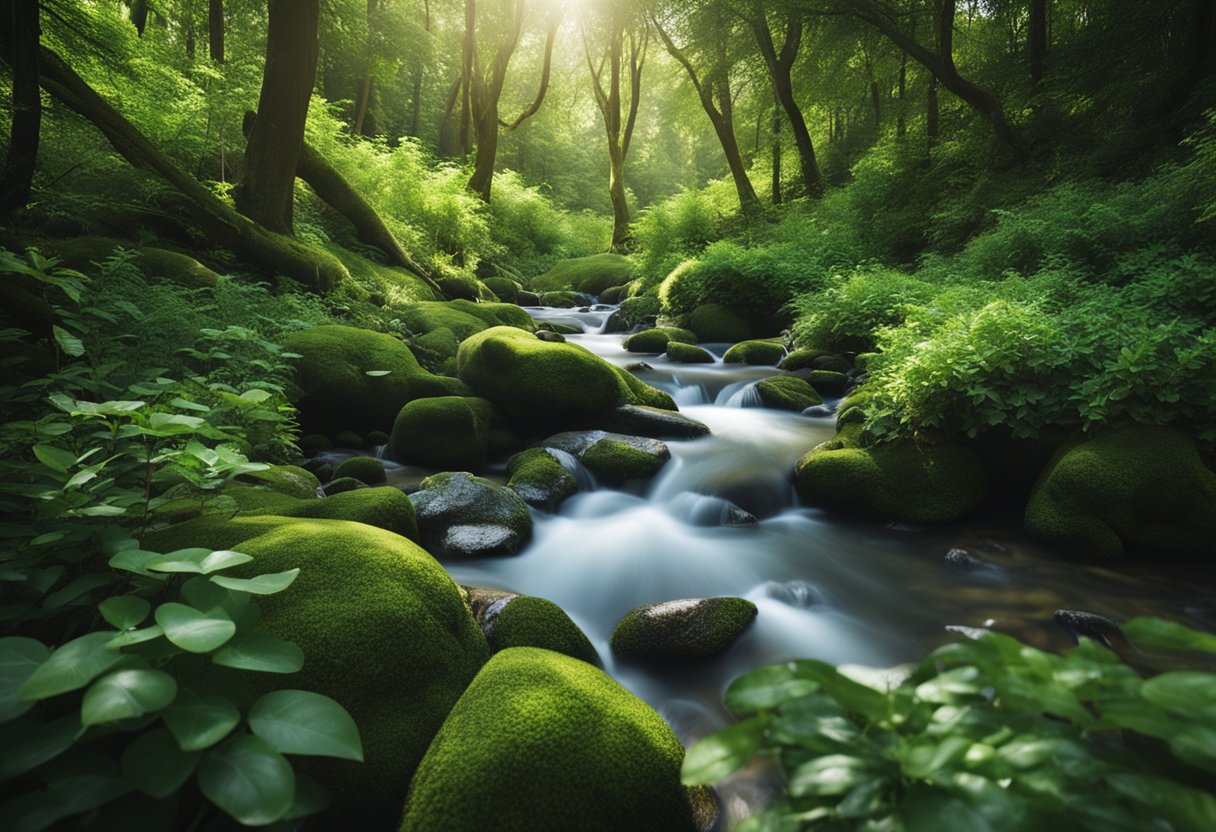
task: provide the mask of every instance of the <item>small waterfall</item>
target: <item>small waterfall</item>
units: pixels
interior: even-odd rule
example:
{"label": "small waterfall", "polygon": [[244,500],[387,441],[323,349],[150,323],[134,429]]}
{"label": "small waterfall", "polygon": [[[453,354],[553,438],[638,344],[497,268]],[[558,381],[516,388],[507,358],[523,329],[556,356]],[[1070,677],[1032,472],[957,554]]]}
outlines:
{"label": "small waterfall", "polygon": [[715,401],[716,405],[724,407],[741,408],[755,408],[762,407],[763,403],[757,390],[755,381],[740,381],[727,386],[719,393]]}
{"label": "small waterfall", "polygon": [[598,484],[594,475],[582,462],[573,455],[561,449],[546,447],[544,450],[557,460],[567,472],[573,476],[578,486],[579,492],[590,492],[595,490]]}

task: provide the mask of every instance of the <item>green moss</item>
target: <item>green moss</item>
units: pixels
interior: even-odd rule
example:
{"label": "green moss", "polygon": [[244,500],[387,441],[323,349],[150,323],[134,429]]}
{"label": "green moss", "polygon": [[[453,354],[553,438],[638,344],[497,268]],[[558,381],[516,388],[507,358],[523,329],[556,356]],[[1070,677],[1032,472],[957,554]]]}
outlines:
{"label": "green moss", "polygon": [[660,311],[660,301],[652,295],[646,295],[637,297],[629,297],[621,301],[619,310],[624,319],[627,330],[641,325],[654,322]]}
{"label": "green moss", "polygon": [[359,434],[350,430],[338,431],[334,438],[334,445],[339,448],[356,450],[365,447],[366,443],[364,438]]}
{"label": "green moss", "polygon": [[654,477],[667,461],[666,457],[652,454],[621,441],[609,438],[605,438],[590,446],[581,457],[585,465],[598,475],[613,480],[640,479]]}
{"label": "green moss", "polygon": [[517,454],[508,461],[507,469],[509,477],[508,486],[530,505],[552,512],[567,498],[578,492],[578,487],[573,475],[564,468],[553,455],[541,448],[532,448]]}
{"label": "green moss", "polygon": [[849,381],[848,376],[843,373],[829,370],[812,370],[806,377],[806,381],[822,396],[836,397],[842,394]]}
{"label": "green moss", "polygon": [[808,382],[795,376],[775,376],[758,382],[755,389],[766,407],[795,411],[823,403],[821,397]]}
{"label": "green moss", "polygon": [[580,334],[584,332],[582,328],[573,325],[556,322],[546,321],[537,325],[537,330],[547,330],[562,335]]}
{"label": "green moss", "polygon": [[554,651],[591,664],[599,664],[598,654],[588,638],[560,607],[552,602],[541,598],[517,595],[505,598],[489,607],[480,622],[492,650],[497,651],[513,647],[533,647]]}
{"label": "green moss", "polygon": [[302,453],[308,455],[314,455],[321,452],[330,450],[334,447],[332,442],[325,434],[306,434],[300,438],[298,445]]}
{"label": "green moss", "polygon": [[129,241],[105,237],[82,237],[68,240],[41,240],[32,242],[47,255],[60,258],[62,267],[74,269],[90,274],[95,272],[94,262],[104,261],[112,255],[118,247],[134,252],[130,262],[152,279],[161,279],[190,289],[215,287],[218,279],[217,273],[186,254],[152,246],[139,246]]}
{"label": "green moss", "polygon": [[716,359],[711,353],[701,347],[672,340],[668,342],[666,349],[667,358],[673,362],[689,364],[694,363],[713,363]]}
{"label": "green moss", "polygon": [[571,291],[551,291],[541,293],[539,297],[541,306],[559,308],[575,308],[584,306],[587,302],[587,296]]}
{"label": "green moss", "polygon": [[721,304],[703,304],[695,308],[689,315],[686,325],[697,337],[700,342],[729,343],[744,341],[752,336],[753,328],[749,321]]}
{"label": "green moss", "polygon": [[325,492],[327,496],[341,493],[358,489],[365,488],[366,484],[360,480],[353,477],[339,477],[331,480],[325,487]]}
{"label": "green moss", "polygon": [[366,438],[366,442],[369,447],[375,447],[389,444],[390,436],[386,431],[374,430],[367,433]]}
{"label": "green moss", "polygon": [[414,777],[400,832],[483,832],[489,826],[500,832],[689,832],[696,828],[688,798],[679,776],[684,753],[677,737],[655,711],[594,666],[551,651],[518,646],[496,654],[478,674],[447,719]]}
{"label": "green moss", "polygon": [[988,477],[978,453],[963,445],[919,445],[908,440],[866,448],[821,446],[799,459],[795,467],[795,485],[801,497],[811,504],[880,519],[919,524],[945,523],[958,518],[979,506],[988,493]]}
{"label": "green moss", "polygon": [[866,411],[871,394],[870,390],[864,387],[860,387],[853,390],[840,404],[837,411],[836,423],[838,430],[849,424],[862,425],[868,417]]}
{"label": "green moss", "polygon": [[315,475],[300,467],[288,465],[276,465],[264,470],[241,475],[243,480],[298,499],[316,499],[320,482]]}
{"label": "green moss", "polygon": [[458,376],[475,391],[500,406],[507,415],[529,426],[550,427],[588,421],[620,404],[643,404],[674,410],[675,406],[669,396],[651,387],[585,349],[574,344],[546,342],[518,329],[496,327],[473,336],[463,343],[458,354]]}
{"label": "green moss", "polygon": [[461,299],[471,301],[477,301],[481,295],[482,285],[472,276],[460,273],[443,273],[435,276],[435,281],[442,291],[445,297],[449,299]]}
{"label": "green moss", "polygon": [[628,283],[634,277],[634,267],[629,258],[616,254],[607,253],[584,257],[560,260],[547,272],[532,279],[531,286],[534,291],[541,292],[567,291],[572,290],[597,297],[608,288]]}
{"label": "green moss", "polygon": [[332,434],[345,428],[360,431],[383,430],[389,426],[402,406],[411,399],[440,395],[459,395],[467,391],[456,380],[433,375],[421,367],[408,347],[400,340],[389,335],[345,326],[329,325],[294,333],[283,339],[285,348],[302,356],[296,360],[296,381],[302,392],[296,401],[304,431]]}
{"label": "green moss", "polygon": [[1182,433],[1165,427],[1135,425],[1119,428],[1086,441],[1067,444],[1056,455],[1036,484],[1026,509],[1025,524],[1031,533],[1069,554],[1114,559],[1129,556],[1153,556],[1206,561],[1216,555],[1216,475],[1205,466],[1192,441]]}
{"label": "green moss", "polygon": [[812,362],[818,358],[831,355],[831,351],[819,349],[801,348],[791,351],[779,364],[780,369],[793,372],[797,370],[811,368]]}
{"label": "green moss", "polygon": [[413,506],[406,495],[395,487],[384,486],[339,492],[321,499],[299,500],[256,488],[240,487],[225,489],[225,495],[235,499],[242,516],[273,515],[277,516],[318,519],[332,519],[359,522],[399,534],[412,540],[419,538]]}
{"label": "green moss", "polygon": [[483,280],[484,285],[491,290],[500,301],[507,303],[514,303],[517,299],[521,287],[515,281],[505,277],[497,276],[491,276]]}
{"label": "green moss", "polygon": [[389,455],[398,462],[426,467],[454,470],[478,470],[485,465],[489,440],[490,404],[486,399],[453,396],[420,399],[407,403],[401,410],[394,422],[389,447]]}
{"label": "green moss", "polygon": [[752,340],[738,343],[728,349],[723,358],[724,363],[732,364],[765,365],[777,365],[785,354],[784,347],[778,342],[763,340]]}
{"label": "green moss", "polygon": [[435,296],[434,291],[418,276],[404,269],[378,263],[357,253],[338,245],[326,245],[325,249],[340,260],[356,283],[369,294],[381,295],[389,306],[433,300]]}
{"label": "green moss", "polygon": [[340,462],[334,471],[334,478],[353,477],[368,485],[376,485],[386,482],[386,473],[383,463],[378,459],[367,456],[352,456]]}
{"label": "green moss", "polygon": [[399,311],[400,318],[407,328],[417,334],[428,333],[441,328],[449,329],[460,341],[491,326],[513,326],[530,331],[535,330],[535,322],[523,309],[510,303],[478,303],[467,300],[460,299],[446,302],[431,302],[414,304]]}
{"label": "green moss", "polygon": [[442,375],[454,375],[456,354],[459,346],[459,340],[453,331],[447,327],[439,327],[424,334],[411,337],[408,344],[421,364],[429,370]]}
{"label": "green moss", "polygon": [[720,654],[741,636],[757,615],[757,607],[751,602],[737,597],[722,597],[678,600],[639,606],[626,615],[614,629],[610,642],[613,652],[623,658],[647,661],[651,660],[708,658]]}
{"label": "green moss", "polygon": [[671,327],[656,327],[633,334],[624,340],[622,345],[626,350],[631,352],[659,354],[665,352],[669,343],[675,341],[690,344],[695,344],[697,339],[693,333],[687,330]]}
{"label": "green moss", "polygon": [[427,549],[435,554],[454,557],[481,557],[517,554],[531,537],[532,520],[526,503],[513,490],[465,472],[445,472],[423,479],[418,491],[410,496],[418,521],[422,539]]}
{"label": "green moss", "polygon": [[[322,502],[314,495],[310,500],[305,500],[265,488],[245,485],[230,485],[223,490],[224,496],[231,498],[235,503],[239,512],[246,514],[278,514],[292,510],[304,502]],[[197,506],[197,501],[189,501]]]}

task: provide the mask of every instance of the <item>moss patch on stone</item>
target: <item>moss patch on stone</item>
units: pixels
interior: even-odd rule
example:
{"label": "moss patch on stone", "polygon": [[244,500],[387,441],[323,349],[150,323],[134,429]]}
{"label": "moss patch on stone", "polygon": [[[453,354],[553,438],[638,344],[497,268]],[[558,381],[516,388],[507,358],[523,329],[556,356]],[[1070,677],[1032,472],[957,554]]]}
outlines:
{"label": "moss patch on stone", "polygon": [[453,557],[491,557],[517,554],[530,538],[532,529],[531,516],[525,503],[513,490],[465,472],[445,472],[423,479],[418,491],[411,495],[423,543],[429,551],[437,555]]}
{"label": "moss patch on stone", "polygon": [[599,657],[589,639],[559,606],[545,599],[531,596],[509,595],[490,604],[478,619],[492,650],[497,651],[513,647],[535,647],[554,651],[591,664],[599,664]]}
{"label": "moss patch on stone", "polygon": [[377,485],[386,482],[386,473],[383,463],[378,459],[367,456],[352,456],[339,463],[334,471],[334,478],[353,477],[368,485]]}
{"label": "moss patch on stone", "polygon": [[787,410],[798,411],[822,403],[822,399],[815,389],[806,381],[800,378],[786,375],[767,378],[757,383],[755,389],[765,407]]}
{"label": "moss patch on stone", "polygon": [[792,372],[803,369],[810,369],[813,361],[819,357],[832,355],[830,351],[826,350],[809,348],[800,348],[792,351],[783,359],[779,365],[780,369]]}
{"label": "moss patch on stone", "polygon": [[390,531],[416,541],[419,537],[413,506],[406,495],[397,488],[384,486],[340,492],[321,499],[299,500],[256,488],[240,487],[225,489],[225,495],[235,499],[242,516],[270,515],[302,518],[343,520],[362,523]]}
{"label": "moss patch on stone", "polygon": [[483,398],[450,396],[420,399],[408,403],[402,408],[394,422],[389,448],[390,456],[398,462],[425,467],[473,471],[480,470],[486,463],[492,405]]}
{"label": "moss patch on stone", "polygon": [[734,345],[724,354],[723,362],[729,364],[744,364],[761,366],[776,365],[780,362],[785,354],[785,348],[778,342],[763,340],[748,340]]}
{"label": "moss patch on stone", "polygon": [[509,477],[508,486],[530,505],[553,513],[563,501],[577,492],[578,488],[575,478],[555,457],[543,448],[532,448],[514,455],[508,462],[507,470]]}
{"label": "moss patch on stone", "polygon": [[353,477],[341,477],[332,479],[324,488],[325,494],[329,496],[359,489],[366,488],[366,484],[360,480]]}
{"label": "moss patch on stone", "polygon": [[1203,462],[1191,438],[1175,430],[1156,426],[1133,425],[1119,428],[1086,441],[1069,443],[1057,453],[1035,486],[1025,513],[1026,528],[1034,535],[1069,554],[1106,559],[1140,556],[1209,561],[1216,555],[1216,476]]}
{"label": "moss patch on stone", "polygon": [[314,474],[298,466],[286,465],[274,465],[265,470],[252,472],[240,475],[243,480],[278,493],[299,499],[316,499],[318,495],[317,491],[321,483]]}
{"label": "moss patch on stone", "polygon": [[669,344],[673,341],[689,344],[695,344],[697,340],[696,336],[688,330],[672,327],[655,327],[634,334],[624,339],[622,346],[629,352],[641,353],[660,354],[666,351]]}
{"label": "moss patch on stone", "polygon": [[744,341],[751,337],[754,329],[749,321],[723,305],[710,303],[698,306],[689,314],[686,324],[687,328],[695,333],[700,342],[729,343]]}
{"label": "moss patch on stone", "polygon": [[668,342],[666,349],[666,355],[669,360],[678,363],[690,364],[703,363],[714,363],[716,359],[711,353],[701,347],[672,340]]}
{"label": "moss patch on stone", "polygon": [[531,280],[532,290],[539,292],[566,291],[572,290],[594,296],[598,296],[607,289],[628,283],[634,277],[634,267],[629,258],[618,254],[606,253],[589,256],[560,260],[547,271]]}
{"label": "moss patch on stone", "polygon": [[708,658],[720,654],[740,637],[757,615],[757,607],[747,599],[732,597],[683,599],[639,606],[626,615],[614,629],[610,642],[613,652],[623,658],[641,661]]}
{"label": "moss patch on stone", "polygon": [[539,301],[541,306],[568,309],[581,307],[587,305],[589,297],[579,292],[567,291],[549,291],[540,294]]}
{"label": "moss patch on stone", "polygon": [[610,480],[640,479],[654,477],[667,461],[664,457],[644,451],[624,442],[606,437],[588,448],[582,456],[582,461],[595,473]]}
{"label": "moss patch on stone", "polygon": [[527,646],[502,650],[488,662],[452,710],[414,777],[400,832],[482,832],[490,825],[503,832],[690,832],[696,828],[687,792],[679,780],[684,751],[674,733],[654,710],[593,666],[561,654]]}
{"label": "moss patch on stone", "polygon": [[505,303],[515,303],[518,298],[519,292],[521,287],[513,280],[509,278],[500,276],[491,276],[483,279],[484,285],[492,291],[499,300]]}

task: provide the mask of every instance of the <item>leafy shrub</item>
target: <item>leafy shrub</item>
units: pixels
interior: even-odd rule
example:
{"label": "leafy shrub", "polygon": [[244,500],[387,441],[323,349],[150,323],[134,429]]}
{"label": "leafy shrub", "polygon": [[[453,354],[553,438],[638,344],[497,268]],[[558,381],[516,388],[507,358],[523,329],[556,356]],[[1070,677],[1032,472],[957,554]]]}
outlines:
{"label": "leafy shrub", "polygon": [[[1199,785],[1216,774],[1216,720],[1210,706],[1216,695],[1216,673],[1178,669],[1144,679],[1108,648],[1086,639],[1064,656],[1045,653],[995,632],[957,628],[970,638],[935,650],[904,682],[893,688],[866,685],[820,661],[799,661],[755,670],[735,680],[726,693],[726,705],[744,720],[690,747],[682,769],[685,784],[711,784],[741,767],[755,755],[775,757],[787,779],[787,791],[774,805],[739,825],[737,830],[989,829],[996,830],[1149,828],[1205,831],[1216,821],[1216,797]],[[1139,618],[1127,623],[1124,631],[1142,650],[1216,652],[1216,638],[1161,619]]]}
{"label": "leafy shrub", "polygon": [[682,260],[695,255],[720,236],[726,219],[737,211],[737,198],[721,186],[725,183],[715,183],[703,190],[683,190],[678,194],[651,206],[641,213],[631,229],[635,243],[639,249],[639,272],[649,285],[655,285]]}
{"label": "leafy shrub", "polygon": [[874,348],[877,334],[881,329],[901,323],[914,303],[926,300],[934,295],[934,286],[896,270],[880,268],[866,268],[830,277],[821,291],[803,295],[795,299],[792,305],[798,317],[791,331],[798,346],[862,352]]}

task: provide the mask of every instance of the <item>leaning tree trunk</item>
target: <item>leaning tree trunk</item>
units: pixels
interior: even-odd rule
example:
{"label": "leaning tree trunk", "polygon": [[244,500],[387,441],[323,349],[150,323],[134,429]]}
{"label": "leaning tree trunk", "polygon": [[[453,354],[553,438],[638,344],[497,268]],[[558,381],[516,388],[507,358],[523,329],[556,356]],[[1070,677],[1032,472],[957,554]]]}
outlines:
{"label": "leaning tree trunk", "polygon": [[497,147],[499,121],[497,96],[486,95],[474,105],[474,124],[476,136],[476,150],[474,170],[467,185],[469,191],[476,194],[486,203],[490,201]]}
{"label": "leaning tree trunk", "polygon": [[293,190],[308,108],[314,85],[318,50],[319,0],[269,0],[269,26],[265,67],[258,109],[259,116],[246,146],[244,177],[233,193],[238,211],[268,229],[283,234],[292,234]]}
{"label": "leaning tree trunk", "polygon": [[140,37],[144,34],[146,27],[149,10],[148,0],[133,0],[130,6],[130,19]]}
{"label": "leaning tree trunk", "polygon": [[205,187],[180,169],[82,79],[54,52],[44,47],[40,51],[40,83],[47,92],[96,126],[120,155],[133,165],[153,170],[183,195],[192,221],[218,245],[228,249],[266,274],[280,274],[300,282],[319,292],[326,291],[350,275],[342,263],[326,251],[268,230],[234,211]]}
{"label": "leaning tree trunk", "polygon": [[40,26],[37,0],[5,0],[0,6],[0,19],[8,31],[3,37],[3,56],[12,69],[12,115],[9,144],[0,177],[0,217],[6,217],[25,206],[29,200],[40,140],[41,118],[41,103],[39,87],[39,54]]}

